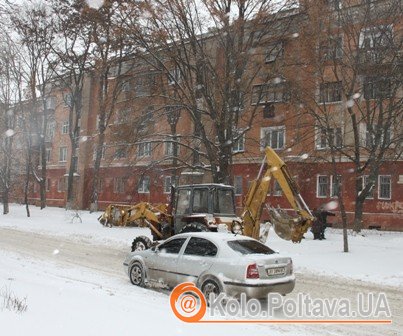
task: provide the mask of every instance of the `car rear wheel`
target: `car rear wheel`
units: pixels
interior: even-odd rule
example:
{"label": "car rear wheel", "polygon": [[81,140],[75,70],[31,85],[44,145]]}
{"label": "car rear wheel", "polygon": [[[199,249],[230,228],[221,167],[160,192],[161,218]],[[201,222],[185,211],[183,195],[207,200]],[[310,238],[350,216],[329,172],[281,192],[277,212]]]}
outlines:
{"label": "car rear wheel", "polygon": [[202,284],[201,289],[201,290],[207,301],[208,302],[209,302],[210,294],[214,294],[217,297],[221,292],[222,291],[219,285],[213,280],[207,280]]}
{"label": "car rear wheel", "polygon": [[139,236],[134,239],[132,245],[132,252],[137,251],[145,250],[151,247],[152,243],[150,239],[148,237],[144,236]]}
{"label": "car rear wheel", "polygon": [[134,285],[143,287],[145,283],[145,273],[143,267],[139,262],[136,262],[131,266],[129,275],[131,283]]}
{"label": "car rear wheel", "polygon": [[209,230],[206,225],[198,222],[194,222],[186,225],[181,229],[180,233],[195,232],[208,232]]}

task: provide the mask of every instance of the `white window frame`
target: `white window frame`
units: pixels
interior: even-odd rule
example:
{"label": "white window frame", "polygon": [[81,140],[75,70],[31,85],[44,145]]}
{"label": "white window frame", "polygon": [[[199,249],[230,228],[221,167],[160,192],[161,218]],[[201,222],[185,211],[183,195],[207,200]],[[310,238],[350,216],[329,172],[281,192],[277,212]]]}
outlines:
{"label": "white window frame", "polygon": [[266,47],[265,54],[265,63],[270,63],[275,62],[277,58],[281,58],[284,53],[284,45],[283,41],[278,41],[271,43]]}
{"label": "white window frame", "polygon": [[164,194],[170,194],[171,192],[172,180],[172,176],[164,176],[164,180],[163,191]]}
{"label": "white window frame", "polygon": [[67,146],[63,146],[59,147],[59,162],[67,162],[68,149]]}
{"label": "white window frame", "polygon": [[168,85],[172,85],[171,86],[181,82],[182,78],[182,76],[180,68],[176,66],[168,72],[167,77],[168,81]]}
{"label": "white window frame", "polygon": [[51,148],[47,148],[45,149],[46,161],[47,163],[51,162],[51,158],[52,152]]}
{"label": "white window frame", "polygon": [[115,177],[114,180],[114,184],[113,189],[114,187],[114,193],[116,194],[120,194],[125,193],[125,185],[127,181],[126,180],[124,177]]}
{"label": "white window frame", "polygon": [[[383,200],[391,200],[392,198],[392,179],[391,175],[379,175],[378,178],[378,199]],[[388,177],[389,179],[389,185],[390,193],[389,197],[381,197],[381,178],[383,177]]]}
{"label": "white window frame", "polygon": [[[329,184],[330,180],[328,175],[319,174],[318,176],[317,174],[316,185],[316,198],[328,198],[329,196]],[[326,191],[326,195],[320,195],[319,193],[320,187],[319,189],[320,184],[319,183],[320,177],[326,177],[327,180],[326,185],[327,189]]]}
{"label": "white window frame", "polygon": [[340,187],[340,193],[342,193],[342,189],[341,191],[342,185],[342,175],[339,174],[335,175],[332,174],[330,177],[330,197],[333,198],[337,198],[337,194],[333,193],[335,192],[334,187],[334,177],[336,176],[340,178],[339,189]]}
{"label": "white window frame", "polygon": [[[57,186],[57,190],[59,193],[67,191],[66,190],[66,184],[65,177],[62,177],[58,179]],[[63,187],[62,189],[62,185],[63,183]]]}
{"label": "white window frame", "polygon": [[[272,149],[277,150],[281,150],[285,148],[286,142],[286,130],[285,126],[274,126],[270,127],[261,127],[260,134],[261,150],[264,150],[266,146],[270,146]],[[277,146],[278,147],[273,147],[272,134],[273,131],[279,131],[282,130],[283,134],[283,140],[282,138],[283,143],[281,147]],[[270,133],[270,140],[268,144],[266,141],[266,137],[267,133]],[[277,142],[279,142],[279,138],[278,137]]]}
{"label": "white window frame", "polygon": [[[331,130],[333,131],[333,140],[334,144],[332,145],[336,148],[342,148],[344,145],[344,136],[343,127],[339,126],[326,128],[327,127],[316,126],[315,137],[315,148],[318,150],[322,150],[329,149],[330,147],[328,136],[328,131]],[[338,130],[340,131],[341,141],[341,146],[337,145],[338,134]],[[325,144],[323,147],[322,142],[322,132],[325,131]]]}
{"label": "white window frame", "polygon": [[138,186],[138,193],[144,194],[149,193],[150,193],[150,177],[148,176],[142,176],[139,181]]}
{"label": "white window frame", "polygon": [[138,153],[137,153],[139,158],[148,157],[150,157],[152,152],[152,147],[151,142],[145,142],[138,144]]}
{"label": "white window frame", "polygon": [[[319,84],[319,100],[318,100],[320,104],[326,104],[324,105],[331,104],[338,104],[342,102],[343,98],[342,81],[330,81],[328,82],[324,82]],[[324,90],[329,90],[329,88],[325,86],[338,86],[336,85],[340,85],[339,90],[340,88],[340,98],[339,100],[327,99],[331,96],[328,95],[329,91],[326,91],[326,98],[322,92]],[[320,89],[323,87],[323,90]]]}
{"label": "white window frame", "polygon": [[[362,187],[361,191],[362,191],[367,183],[367,179],[369,178],[369,175],[363,175],[361,179],[362,184],[361,189]],[[376,186],[376,184],[374,184],[369,194],[366,198],[367,199],[374,199],[374,195]]]}
{"label": "white window frame", "polygon": [[236,196],[240,196],[243,195],[243,179],[242,175],[237,175],[239,176],[234,176],[234,191]]}
{"label": "white window frame", "polygon": [[67,120],[68,121],[63,121],[61,129],[61,133],[64,134],[68,134],[69,132],[69,121]]}
{"label": "white window frame", "polygon": [[233,153],[237,153],[244,152],[245,150],[245,133],[243,133],[237,140],[233,142],[232,151]]}

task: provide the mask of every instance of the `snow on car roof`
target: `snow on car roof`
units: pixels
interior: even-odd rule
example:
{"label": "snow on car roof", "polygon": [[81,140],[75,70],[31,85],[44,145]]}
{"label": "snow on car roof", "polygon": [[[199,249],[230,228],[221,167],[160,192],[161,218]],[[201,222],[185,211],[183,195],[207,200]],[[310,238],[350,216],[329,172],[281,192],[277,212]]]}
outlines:
{"label": "snow on car roof", "polygon": [[232,233],[218,232],[220,233],[214,232],[191,232],[187,233],[184,233],[175,235],[174,237],[190,237],[188,236],[204,238],[217,242],[220,241],[225,241],[237,239],[248,240],[254,240],[253,238],[241,235],[237,235]]}

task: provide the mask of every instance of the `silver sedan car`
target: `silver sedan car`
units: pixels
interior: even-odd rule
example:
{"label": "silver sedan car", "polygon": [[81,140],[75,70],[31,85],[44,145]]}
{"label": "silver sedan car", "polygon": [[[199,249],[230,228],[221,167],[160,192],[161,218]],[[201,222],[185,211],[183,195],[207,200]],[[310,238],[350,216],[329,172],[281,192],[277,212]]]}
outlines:
{"label": "silver sedan car", "polygon": [[252,298],[265,298],[269,292],[276,292],[284,295],[293,291],[295,284],[295,277],[291,258],[278,254],[265,245],[252,238],[226,233],[199,232],[179,234],[174,236],[159,245],[147,250],[131,252],[124,261],[124,266],[132,284],[140,286],[157,284],[172,288],[183,282],[194,282],[207,298],[212,291],[217,295],[222,292],[230,296],[236,297],[243,293]]}

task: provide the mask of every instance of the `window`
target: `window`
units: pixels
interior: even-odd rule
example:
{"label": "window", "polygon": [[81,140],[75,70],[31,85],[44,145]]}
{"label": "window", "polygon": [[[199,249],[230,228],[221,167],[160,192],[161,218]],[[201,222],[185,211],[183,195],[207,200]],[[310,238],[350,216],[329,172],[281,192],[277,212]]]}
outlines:
{"label": "window", "polygon": [[223,190],[224,189],[219,189],[215,191],[214,212],[218,214],[235,214],[234,203],[235,205],[234,200],[233,191],[229,189]]}
{"label": "window", "polygon": [[73,103],[73,99],[72,94],[65,94],[63,98],[65,107],[72,107]]}
{"label": "window", "polygon": [[205,188],[201,189],[202,188],[198,189],[194,189],[193,196],[193,213],[208,213],[209,211],[208,202],[209,194],[209,190]]}
{"label": "window", "polygon": [[126,179],[122,177],[115,177],[114,180],[114,193],[124,193],[125,191]]}
{"label": "window", "polygon": [[177,67],[173,68],[175,69],[170,70],[167,76],[168,78],[168,85],[174,85],[180,82],[182,77],[180,69]]}
{"label": "window", "polygon": [[323,61],[339,60],[342,59],[343,55],[343,50],[342,37],[340,36],[334,36],[336,37],[331,37],[327,40],[322,42],[320,45],[320,59]]}
{"label": "window", "polygon": [[121,88],[122,92],[129,92],[131,90],[131,86],[129,81],[124,81],[122,84]]}
{"label": "window", "polygon": [[331,178],[331,197],[337,197],[340,189],[341,187],[341,175],[332,175]]}
{"label": "window", "polygon": [[233,135],[234,135],[234,138],[232,150],[233,153],[243,152],[244,151],[245,135],[246,134],[242,134],[240,135],[238,131],[235,131]]}
{"label": "window", "polygon": [[55,127],[56,125],[55,121],[48,121],[47,125],[46,126],[46,139],[49,141],[53,139],[55,131]]}
{"label": "window", "polygon": [[158,250],[162,253],[177,254],[179,253],[183,245],[187,238],[175,238],[158,246]]}
{"label": "window", "polygon": [[98,179],[98,183],[97,190],[100,194],[103,190],[104,186],[103,180],[100,176]]}
{"label": "window", "polygon": [[184,255],[207,256],[212,257],[216,255],[218,250],[217,248],[213,243],[206,239],[200,238],[192,237],[189,241],[184,252]]}
{"label": "window", "polygon": [[323,103],[340,102],[342,97],[342,85],[341,81],[337,81],[339,82],[333,82],[321,83],[320,86],[320,102]]}
{"label": "window", "polygon": [[390,200],[391,198],[391,176],[385,175],[381,175],[379,176],[378,187],[378,198],[381,199]]}
{"label": "window", "polygon": [[338,148],[342,148],[343,146],[343,134],[342,129],[341,127],[331,128],[320,127],[317,129],[316,138],[316,148],[319,149],[325,149],[330,147],[331,146]]}
{"label": "window", "polygon": [[274,62],[275,60],[283,55],[284,48],[283,47],[283,42],[279,41],[280,42],[270,43],[266,49],[265,62],[268,63]]}
{"label": "window", "polygon": [[391,95],[391,82],[389,78],[375,77],[366,77],[364,80],[363,88],[364,94],[364,98],[367,99],[382,99],[389,98]]}
{"label": "window", "polygon": [[191,191],[188,189],[182,189],[178,191],[178,194],[176,204],[176,213],[180,215],[190,213],[190,199]]}
{"label": "window", "polygon": [[280,80],[273,80],[273,83],[257,85],[253,86],[252,91],[252,105],[261,104],[281,102],[287,102],[289,97],[286,86],[283,80],[279,79]]}
{"label": "window", "polygon": [[65,190],[65,178],[63,177],[58,179],[57,190],[59,192],[64,192]]}
{"label": "window", "polygon": [[59,150],[59,162],[66,162],[67,160],[67,147],[60,147]]}
{"label": "window", "polygon": [[282,196],[282,192],[283,193],[280,185],[277,180],[274,180],[273,187],[273,196]]}
{"label": "window", "polygon": [[142,176],[139,182],[138,187],[138,193],[149,193],[150,185],[150,177],[148,176]]}
{"label": "window", "polygon": [[67,120],[68,121],[64,121],[62,124],[62,134],[68,134],[69,130],[69,121]]}
{"label": "window", "polygon": [[129,121],[130,111],[131,113],[130,109],[123,109],[118,111],[117,116],[116,123],[119,124],[125,124]]}
{"label": "window", "polygon": [[154,73],[146,73],[142,74],[138,74],[135,79],[135,96],[137,97],[141,97],[150,95],[152,93],[152,89],[156,84],[156,74]]}
{"label": "window", "polygon": [[143,157],[147,157],[151,156],[151,142],[143,142],[145,143],[140,143],[138,146],[138,155],[140,158]]}
{"label": "window", "polygon": [[333,10],[336,10],[341,9],[342,0],[325,0],[326,4]]}
{"label": "window", "polygon": [[274,254],[275,252],[267,246],[255,240],[248,240],[244,239],[246,240],[238,240],[228,241],[228,244],[231,249],[242,254],[242,255],[255,254]]}
{"label": "window", "polygon": [[51,187],[51,179],[47,178],[49,179],[46,179],[46,183],[45,186],[46,192],[49,192]]}
{"label": "window", "polygon": [[283,149],[285,145],[285,129],[284,125],[279,127],[273,127],[261,128],[261,147],[262,151],[266,146],[269,146],[274,149]]}
{"label": "window", "polygon": [[51,150],[50,148],[46,148],[46,152],[45,153],[46,157],[46,161],[48,164],[51,160]]}
{"label": "window", "polygon": [[180,153],[179,152],[179,148],[176,143],[175,143],[171,141],[165,141],[164,144],[164,150],[165,156],[169,156],[170,157],[174,156],[174,148],[175,144],[177,148],[176,150],[177,152],[176,154]]}
{"label": "window", "polygon": [[361,30],[359,40],[359,44],[360,48],[368,50],[371,49],[380,49],[388,47],[393,43],[393,29],[392,25],[381,25],[379,26],[369,27]]}
{"label": "window", "polygon": [[[370,149],[376,146],[382,146],[385,141],[386,147],[390,143],[392,135],[390,128],[386,128],[386,126],[380,127],[382,126],[374,125],[372,126],[372,130],[364,123],[360,123],[360,132],[362,145]],[[375,141],[376,139],[378,139],[376,144]]]}
{"label": "window", "polygon": [[243,193],[243,177],[241,176],[234,176],[234,183],[235,195],[242,195]]}
{"label": "window", "polygon": [[54,110],[56,106],[56,97],[47,97],[46,100],[46,109],[50,110]]}
{"label": "window", "polygon": [[114,159],[115,158],[116,159],[122,159],[127,157],[127,148],[125,147],[118,147],[115,151]]}
{"label": "window", "polygon": [[171,193],[171,187],[173,184],[172,182],[173,180],[171,176],[165,176],[164,179],[164,193],[167,194]]}
{"label": "window", "polygon": [[363,175],[365,176],[360,177],[361,185],[361,187],[359,191],[361,193],[364,188],[369,184],[370,184],[370,190],[367,196],[366,195],[366,199],[374,199],[375,181],[371,182],[368,175]]}
{"label": "window", "polygon": [[324,198],[328,196],[329,194],[328,190],[329,188],[329,177],[325,175],[318,175],[317,178],[317,198]]}
{"label": "window", "polygon": [[[106,147],[104,144],[101,149],[101,159],[105,159],[106,151]],[[97,149],[96,147],[94,150],[93,156],[93,160],[95,160],[96,159]]]}

